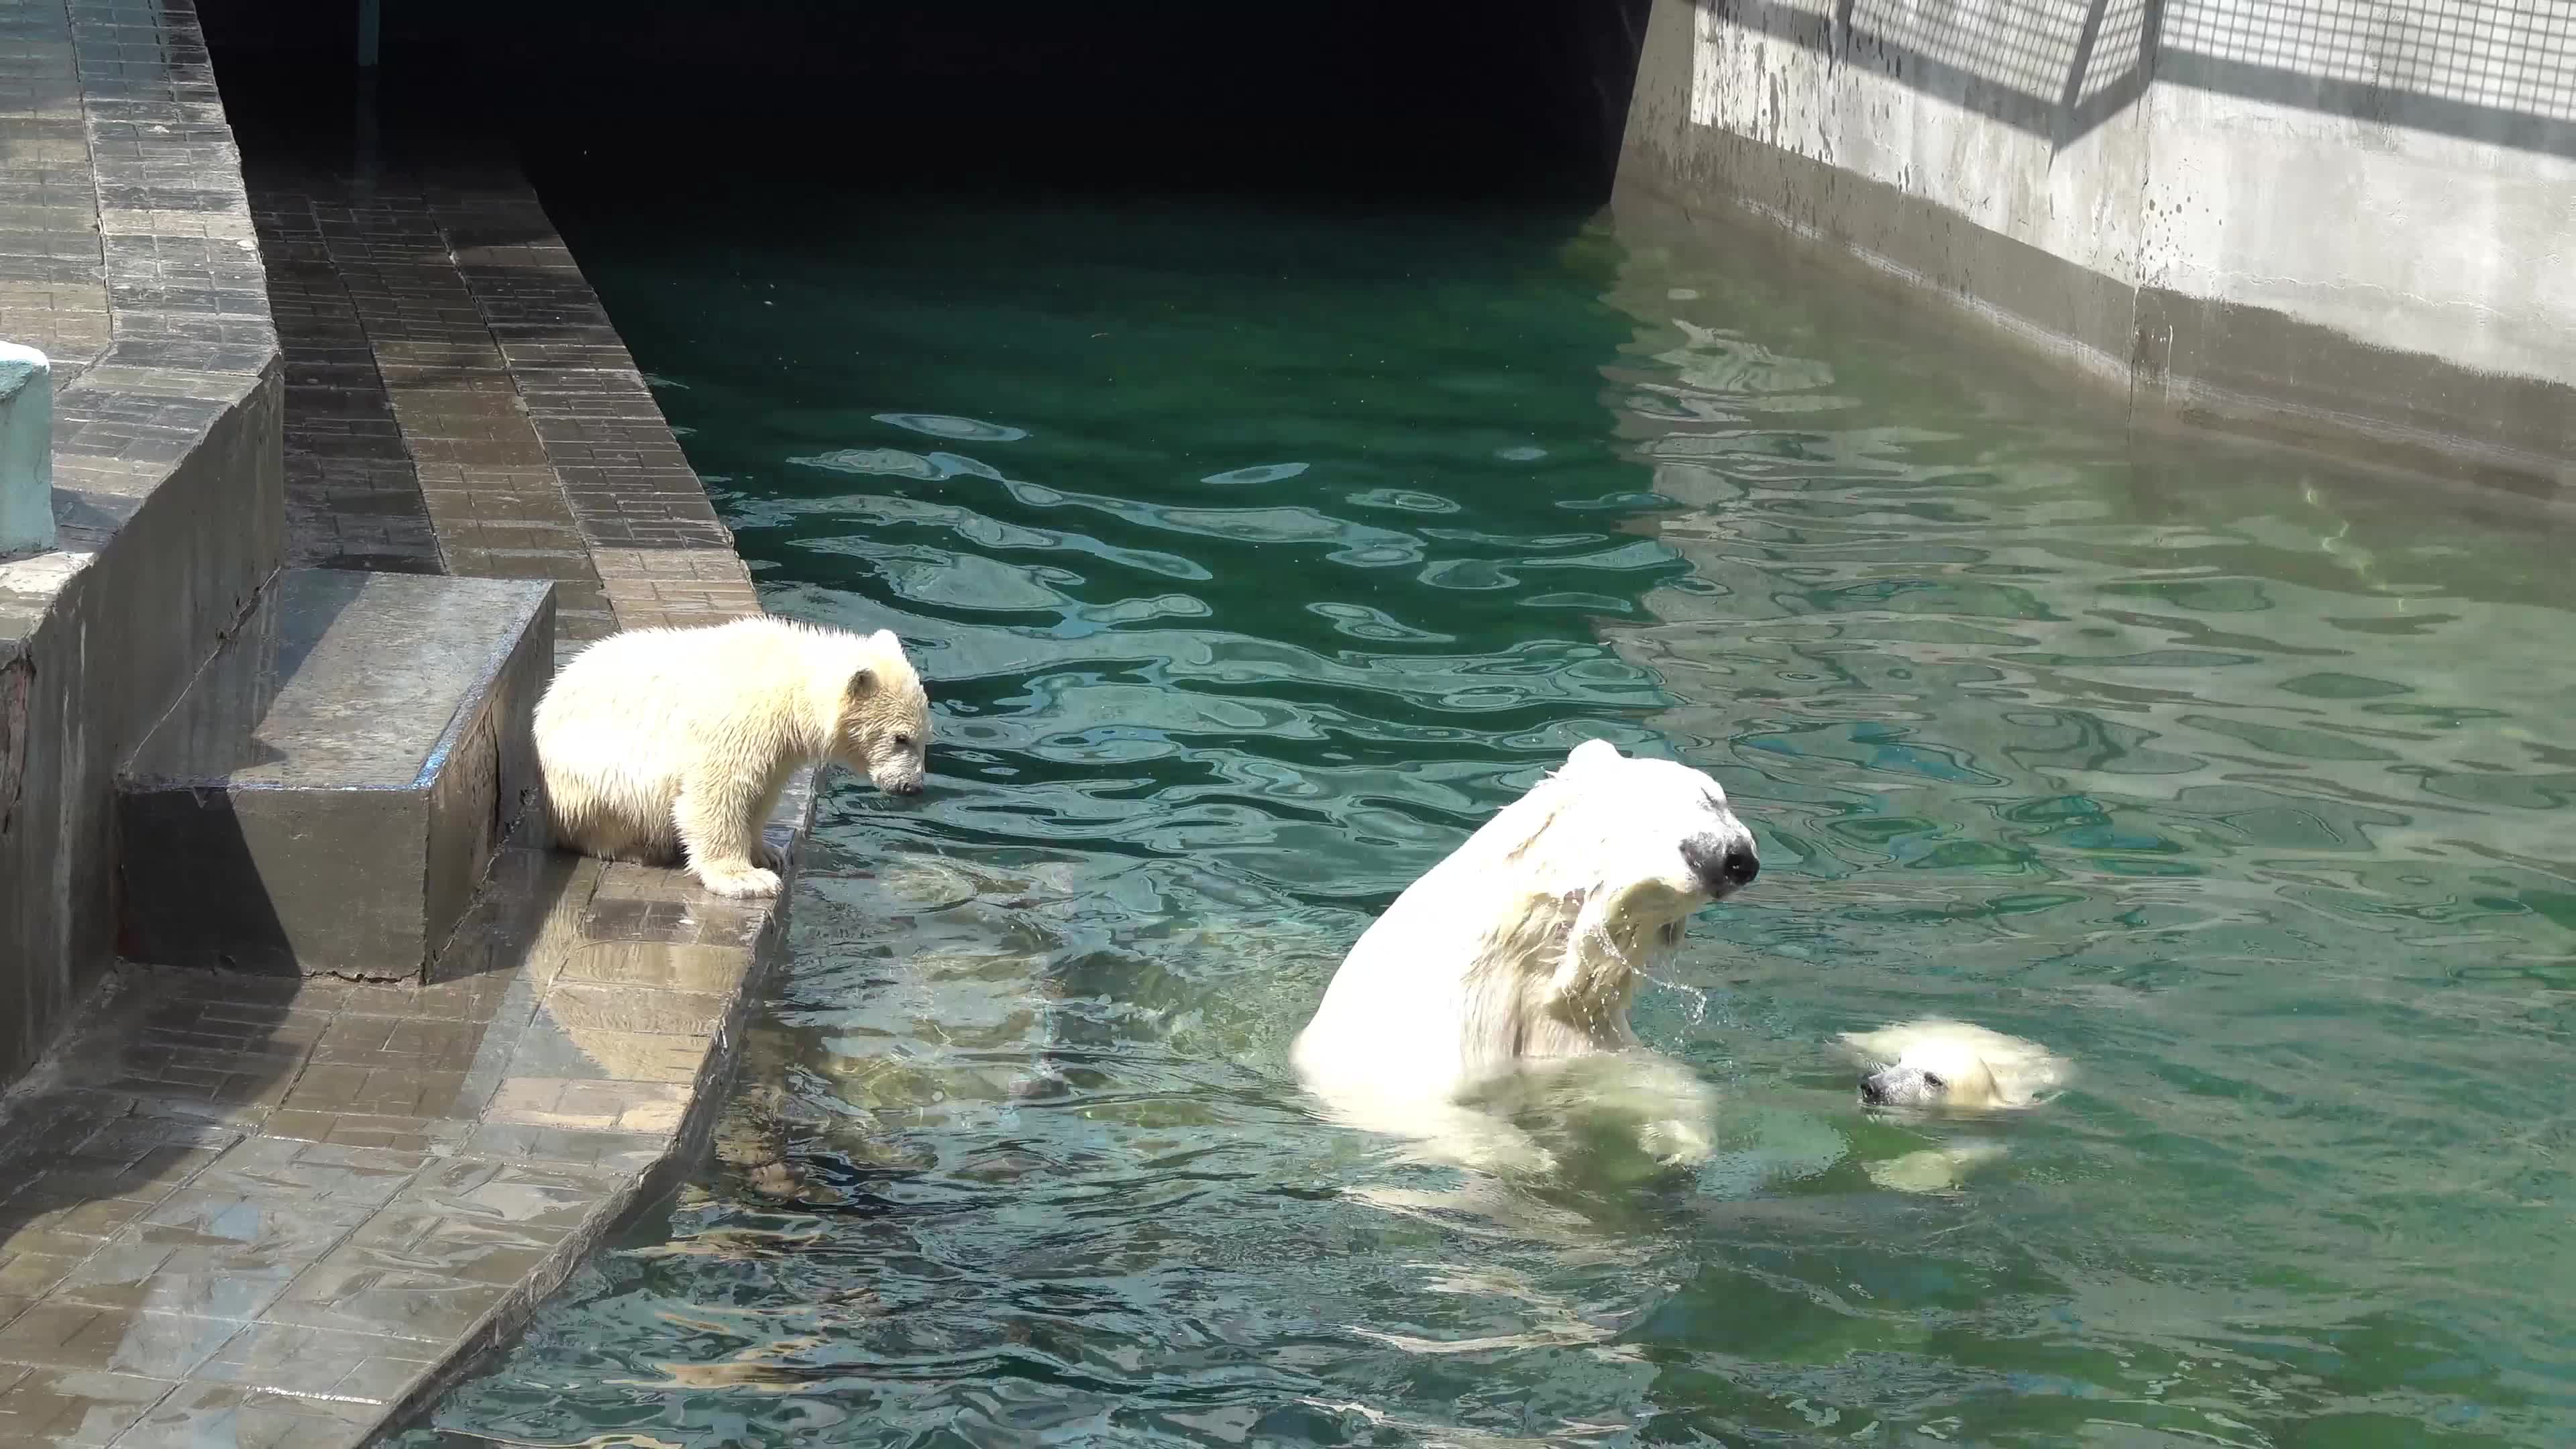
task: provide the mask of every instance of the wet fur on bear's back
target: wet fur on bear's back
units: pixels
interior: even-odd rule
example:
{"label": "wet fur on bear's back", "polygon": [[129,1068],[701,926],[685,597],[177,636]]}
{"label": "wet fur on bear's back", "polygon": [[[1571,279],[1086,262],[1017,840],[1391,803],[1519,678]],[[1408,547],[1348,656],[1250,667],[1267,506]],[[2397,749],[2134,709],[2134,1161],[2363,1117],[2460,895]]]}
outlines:
{"label": "wet fur on bear's back", "polygon": [[1362,1126],[1407,1134],[1473,1129],[1450,1110],[1480,1084],[1533,1063],[1641,1051],[1628,1019],[1641,978],[1678,943],[1682,920],[1716,894],[1682,849],[1686,843],[1738,853],[1749,870],[1753,841],[1709,776],[1673,762],[1624,756],[1595,740],[1571,752],[1564,766],[1497,813],[1455,852],[1409,886],[1352,947],[1291,1052],[1306,1083]]}

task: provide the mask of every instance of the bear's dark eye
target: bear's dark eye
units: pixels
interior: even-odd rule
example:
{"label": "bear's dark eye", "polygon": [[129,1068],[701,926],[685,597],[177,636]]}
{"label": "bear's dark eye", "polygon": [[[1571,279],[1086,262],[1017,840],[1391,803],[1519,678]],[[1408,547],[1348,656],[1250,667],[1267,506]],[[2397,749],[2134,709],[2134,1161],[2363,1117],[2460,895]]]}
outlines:
{"label": "bear's dark eye", "polygon": [[897,733],[893,738],[893,742],[897,747],[909,748],[913,742],[912,737],[906,733]]}
{"label": "bear's dark eye", "polygon": [[1927,1072],[1923,1074],[1923,1081],[1928,1088],[1937,1091],[1945,1089],[1946,1083],[1944,1079],[1938,1075]]}

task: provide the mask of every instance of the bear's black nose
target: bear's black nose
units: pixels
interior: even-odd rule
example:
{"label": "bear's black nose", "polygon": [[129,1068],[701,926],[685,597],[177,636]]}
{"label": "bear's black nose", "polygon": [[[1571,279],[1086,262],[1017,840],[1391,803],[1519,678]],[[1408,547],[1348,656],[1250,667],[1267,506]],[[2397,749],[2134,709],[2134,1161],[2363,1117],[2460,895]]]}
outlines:
{"label": "bear's black nose", "polygon": [[1731,846],[1725,854],[1722,868],[1726,880],[1738,886],[1749,884],[1759,873],[1758,858],[1750,843]]}
{"label": "bear's black nose", "polygon": [[1862,1077],[1860,1084],[1860,1095],[1863,1103],[1869,1105],[1885,1105],[1887,1101],[1887,1091],[1879,1074],[1873,1073]]}
{"label": "bear's black nose", "polygon": [[1711,894],[1722,896],[1751,881],[1758,873],[1758,861],[1750,842],[1730,841],[1721,836],[1709,835],[1688,840],[1681,849],[1684,863]]}

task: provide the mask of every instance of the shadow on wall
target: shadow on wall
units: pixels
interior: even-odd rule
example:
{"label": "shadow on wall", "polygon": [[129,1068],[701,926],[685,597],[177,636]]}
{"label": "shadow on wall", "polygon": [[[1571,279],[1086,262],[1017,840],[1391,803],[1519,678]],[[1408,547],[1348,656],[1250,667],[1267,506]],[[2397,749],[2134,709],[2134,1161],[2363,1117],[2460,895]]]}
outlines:
{"label": "shadow on wall", "polygon": [[1878,70],[1903,84],[2065,146],[2098,128],[2158,82],[2533,151],[2576,157],[2576,11],[2519,0],[1971,0],[1964,4],[1918,4],[1911,0],[1699,0],[1702,15]]}
{"label": "shadow on wall", "polygon": [[[770,198],[861,190],[1138,190],[1270,194],[1601,198],[1611,183],[1648,10],[1646,0],[1490,0],[1478,7],[1311,0],[1284,7],[1178,6],[1130,0],[987,0],[978,4],[815,4],[808,0],[629,0],[607,12],[591,0],[451,0],[384,7],[380,80],[369,101],[389,131],[408,122],[445,135],[470,129],[517,145],[523,167],[551,201],[560,185],[705,199],[748,177]],[[343,123],[356,104],[354,13],[349,0],[198,0],[235,126],[278,123],[291,132]]]}

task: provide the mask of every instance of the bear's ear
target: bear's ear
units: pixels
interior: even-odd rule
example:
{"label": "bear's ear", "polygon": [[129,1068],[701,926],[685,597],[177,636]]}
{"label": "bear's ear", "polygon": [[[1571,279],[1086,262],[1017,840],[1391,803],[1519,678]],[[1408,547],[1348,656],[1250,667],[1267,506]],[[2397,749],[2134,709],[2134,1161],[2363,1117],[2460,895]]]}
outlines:
{"label": "bear's ear", "polygon": [[1615,745],[1606,740],[1596,738],[1579,745],[1568,755],[1566,768],[1570,769],[1591,766],[1624,758]]}
{"label": "bear's ear", "polygon": [[870,636],[869,642],[880,647],[891,651],[900,652],[901,644],[897,635],[890,629],[880,629]]}
{"label": "bear's ear", "polygon": [[852,700],[863,699],[874,693],[880,687],[876,670],[869,666],[861,666],[850,675],[845,687],[845,695]]}

